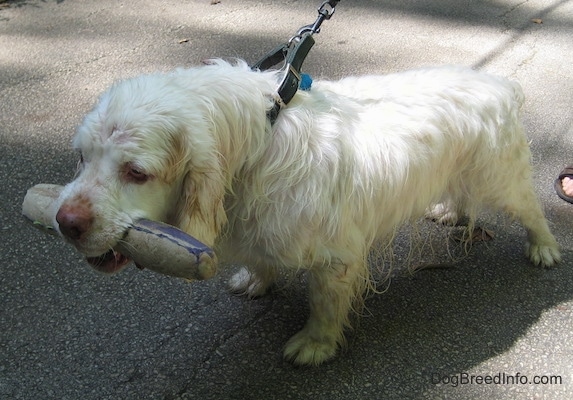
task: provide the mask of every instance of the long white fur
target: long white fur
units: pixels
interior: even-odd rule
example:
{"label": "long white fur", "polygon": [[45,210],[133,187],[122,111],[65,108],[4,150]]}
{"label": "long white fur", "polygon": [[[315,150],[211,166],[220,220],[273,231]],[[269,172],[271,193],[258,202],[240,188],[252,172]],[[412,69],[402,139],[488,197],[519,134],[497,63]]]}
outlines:
{"label": "long white fur", "polygon": [[[276,92],[277,72],[252,72],[244,62],[229,63],[216,59],[211,65],[134,78],[114,85],[85,119],[73,142],[84,157],[78,177],[66,187],[59,203],[88,208],[95,218],[89,230],[75,244],[82,252],[97,256],[114,245],[130,222],[142,217],[170,222],[209,245],[217,245],[219,256],[247,265],[230,280],[232,290],[252,296],[262,296],[275,279],[280,268],[309,270],[310,317],[305,327],[286,344],[285,356],[299,364],[318,364],[334,356],[343,339],[343,331],[354,302],[360,299],[370,279],[366,255],[374,242],[388,240],[399,225],[423,216],[431,206],[436,218],[454,219],[464,213],[472,219],[484,207],[505,211],[522,222],[529,234],[527,253],[533,263],[549,268],[561,260],[557,243],[550,231],[531,183],[530,151],[518,115],[524,97],[519,85],[505,79],[457,67],[430,68],[384,76],[350,77],[337,82],[317,81],[307,93],[300,90],[272,127],[266,116]],[[143,184],[126,181],[125,169],[135,166],[153,178]]]}

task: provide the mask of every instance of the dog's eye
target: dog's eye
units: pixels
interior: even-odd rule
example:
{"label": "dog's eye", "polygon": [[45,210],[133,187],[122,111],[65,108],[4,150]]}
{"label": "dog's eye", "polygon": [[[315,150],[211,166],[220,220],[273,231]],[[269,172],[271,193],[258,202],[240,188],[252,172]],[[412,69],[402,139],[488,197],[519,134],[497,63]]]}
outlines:
{"label": "dog's eye", "polygon": [[135,183],[141,184],[146,182],[149,180],[150,176],[147,174],[141,169],[133,165],[132,165],[127,164],[125,168],[125,174],[128,181]]}

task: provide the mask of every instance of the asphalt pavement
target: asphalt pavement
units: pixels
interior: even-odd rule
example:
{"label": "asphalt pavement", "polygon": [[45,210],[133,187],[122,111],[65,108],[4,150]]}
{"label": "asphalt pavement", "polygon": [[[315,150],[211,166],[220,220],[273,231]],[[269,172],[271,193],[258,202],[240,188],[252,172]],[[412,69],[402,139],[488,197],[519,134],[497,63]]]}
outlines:
{"label": "asphalt pavement", "polygon": [[[222,0],[215,5],[209,0],[11,0],[0,0],[0,252],[0,399],[8,399],[504,399],[573,399],[573,205],[560,200],[553,191],[553,180],[565,165],[573,162],[573,0],[411,0],[405,1],[341,0],[332,19],[324,23],[303,69],[317,79],[369,73],[383,74],[427,65],[461,64],[503,75],[520,82],[525,90],[524,124],[531,140],[536,186],[552,229],[564,251],[560,267],[544,271],[531,266],[523,254],[524,229],[500,215],[484,215],[479,222],[494,233],[493,240],[478,244],[455,263],[410,274],[401,265],[388,285],[379,285],[381,293],[368,297],[363,315],[348,334],[348,344],[334,360],[316,368],[295,367],[281,358],[282,346],[304,323],[308,314],[304,276],[260,299],[250,301],[227,293],[224,283],[233,266],[208,282],[189,283],[132,267],[110,278],[92,271],[71,247],[26,225],[19,212],[26,189],[37,183],[67,183],[74,175],[77,156],[70,148],[71,136],[100,93],[115,80],[148,72],[198,64],[207,57],[240,57],[252,62],[314,20],[321,0]],[[418,262],[439,259],[445,250],[446,228],[431,227],[433,256],[427,248]],[[409,252],[408,231],[398,237],[394,258],[399,266]]]}

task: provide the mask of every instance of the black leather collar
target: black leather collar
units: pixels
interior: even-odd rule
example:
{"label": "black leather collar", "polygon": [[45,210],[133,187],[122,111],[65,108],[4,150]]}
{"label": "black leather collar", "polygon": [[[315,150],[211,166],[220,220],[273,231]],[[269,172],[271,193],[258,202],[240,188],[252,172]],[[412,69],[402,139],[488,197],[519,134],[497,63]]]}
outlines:
{"label": "black leather collar", "polygon": [[315,42],[311,33],[305,33],[300,36],[295,37],[288,42],[274,49],[251,67],[254,70],[266,70],[279,63],[284,61],[284,76],[280,82],[277,92],[278,96],[273,107],[268,113],[271,124],[275,122],[281,109],[289,103],[298,90],[301,79],[301,67],[308,53]]}
{"label": "black leather collar", "polygon": [[268,113],[268,117],[272,125],[275,122],[281,109],[287,105],[297,92],[301,81],[301,67],[308,53],[315,42],[312,35],[320,32],[321,25],[325,20],[329,20],[335,12],[335,8],[340,0],[325,0],[318,9],[318,16],[314,23],[309,25],[304,26],[298,30],[297,34],[286,43],[274,49],[251,67],[254,70],[266,70],[282,62],[284,63],[283,69],[285,74],[280,82],[274,105]]}

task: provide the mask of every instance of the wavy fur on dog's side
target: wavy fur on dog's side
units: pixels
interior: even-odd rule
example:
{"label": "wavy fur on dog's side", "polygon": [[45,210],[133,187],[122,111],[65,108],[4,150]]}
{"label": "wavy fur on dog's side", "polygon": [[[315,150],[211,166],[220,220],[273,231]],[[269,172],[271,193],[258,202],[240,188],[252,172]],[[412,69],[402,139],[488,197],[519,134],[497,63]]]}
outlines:
{"label": "wavy fur on dog's side", "polygon": [[559,248],[547,225],[531,181],[530,152],[518,115],[523,98],[520,86],[507,80],[460,67],[431,68],[384,76],[350,77],[337,82],[316,81],[309,92],[298,92],[271,127],[266,115],[276,94],[277,72],[252,72],[244,62],[232,64],[217,59],[207,66],[139,77],[113,85],[85,120],[73,141],[84,157],[79,176],[68,185],[60,200],[67,213],[79,209],[93,217],[79,238],[71,239],[82,253],[93,256],[111,249],[132,221],[143,217],[170,222],[209,245],[216,245],[220,256],[247,265],[230,280],[232,290],[252,296],[262,296],[275,279],[280,268],[309,270],[310,317],[305,327],[286,344],[285,356],[301,364],[318,364],[332,357],[343,340],[343,330],[354,301],[360,299],[371,278],[366,258],[373,243],[388,240],[400,225],[425,215],[430,207],[434,218],[451,221],[464,214],[472,220],[483,207],[503,210],[522,222],[529,234],[527,253],[534,264],[550,267],[560,260]]}

